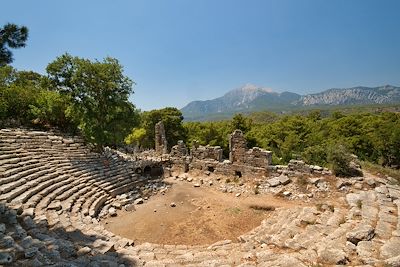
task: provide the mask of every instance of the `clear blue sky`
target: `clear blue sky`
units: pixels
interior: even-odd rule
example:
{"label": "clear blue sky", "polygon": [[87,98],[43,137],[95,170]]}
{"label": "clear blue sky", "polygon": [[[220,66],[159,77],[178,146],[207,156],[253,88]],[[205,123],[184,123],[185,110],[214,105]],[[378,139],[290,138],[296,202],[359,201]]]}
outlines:
{"label": "clear blue sky", "polygon": [[0,25],[10,22],[27,26],[30,30],[30,35],[26,48],[14,50],[15,61],[13,65],[18,69],[33,70],[44,74],[46,65],[65,52],[84,58],[99,59],[109,56],[117,58],[125,68],[125,74],[136,82],[135,93],[131,98],[132,102],[144,110],[169,106],[182,107],[190,101],[215,98],[232,89],[251,83],[279,91],[291,91],[299,93],[311,93],[334,87],[348,87],[360,85],[375,86],[386,84],[400,85],[400,0],[392,0],[199,0],[150,0],[80,1],[76,0],[60,1],[49,0],[33,1],[12,0],[1,2]]}

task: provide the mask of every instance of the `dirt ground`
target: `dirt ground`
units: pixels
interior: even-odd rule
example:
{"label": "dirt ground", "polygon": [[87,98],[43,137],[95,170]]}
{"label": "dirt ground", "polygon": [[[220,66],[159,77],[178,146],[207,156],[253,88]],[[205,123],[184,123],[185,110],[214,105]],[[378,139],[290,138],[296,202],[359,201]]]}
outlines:
{"label": "dirt ground", "polygon": [[[218,241],[228,239],[236,241],[237,237],[260,225],[261,221],[269,216],[271,211],[251,207],[255,205],[262,207],[286,207],[302,205],[301,203],[265,195],[256,195],[248,197],[237,197],[233,194],[224,193],[204,186],[195,189],[192,183],[175,181],[168,181],[173,183],[171,188],[164,195],[160,194],[152,197],[143,204],[136,206],[136,211],[130,212],[120,210],[117,217],[112,217],[102,221],[106,228],[115,234],[132,239],[138,244],[145,242],[164,244],[175,244],[196,245],[211,244]],[[175,203],[176,207],[171,207],[171,203]]]}

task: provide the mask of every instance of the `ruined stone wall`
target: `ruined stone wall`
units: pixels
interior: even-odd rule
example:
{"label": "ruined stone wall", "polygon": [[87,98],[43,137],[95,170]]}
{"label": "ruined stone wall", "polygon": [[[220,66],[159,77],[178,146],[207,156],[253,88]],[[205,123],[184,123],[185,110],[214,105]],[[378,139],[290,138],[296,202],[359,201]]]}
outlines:
{"label": "ruined stone wall", "polygon": [[190,152],[191,156],[195,159],[200,160],[215,160],[219,162],[222,161],[223,155],[223,151],[221,147],[219,146],[193,146],[193,147]]}
{"label": "ruined stone wall", "polygon": [[272,162],[272,152],[255,147],[248,150],[245,138],[241,130],[235,130],[229,137],[230,156],[229,160],[233,163],[245,164],[249,166],[261,168],[267,168]]}
{"label": "ruined stone wall", "polygon": [[186,157],[188,154],[188,149],[184,142],[181,140],[179,140],[177,145],[173,146],[171,149],[170,155],[173,157]]}
{"label": "ruined stone wall", "polygon": [[272,152],[256,147],[252,147],[254,148],[250,149],[245,153],[244,158],[244,163],[247,165],[254,166],[252,167],[266,168],[270,165],[272,164]]}
{"label": "ruined stone wall", "polygon": [[232,162],[244,163],[245,159],[245,155],[247,148],[247,144],[245,139],[241,130],[235,130],[229,137],[229,147],[230,151],[229,156],[229,160]]}
{"label": "ruined stone wall", "polygon": [[170,155],[175,170],[179,169],[187,171],[191,169],[195,170],[209,171],[226,175],[240,176],[267,175],[268,171],[268,166],[271,165],[272,159],[272,152],[255,147],[251,149],[247,149],[247,144],[242,132],[239,130],[235,130],[230,136],[229,142],[230,146],[230,160],[223,160],[223,149],[219,146],[202,146],[195,142],[190,152],[190,156],[187,156],[188,149],[187,148],[183,141],[179,141],[178,144],[172,147]]}
{"label": "ruined stone wall", "polygon": [[155,149],[156,153],[160,155],[169,153],[168,152],[167,142],[164,125],[162,121],[159,121],[155,126]]}

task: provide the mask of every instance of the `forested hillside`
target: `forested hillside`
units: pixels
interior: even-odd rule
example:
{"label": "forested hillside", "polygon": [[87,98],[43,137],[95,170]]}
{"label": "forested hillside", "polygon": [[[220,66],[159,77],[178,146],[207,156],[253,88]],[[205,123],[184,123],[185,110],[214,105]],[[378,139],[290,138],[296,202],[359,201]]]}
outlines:
{"label": "forested hillside", "polygon": [[356,154],[360,159],[387,166],[398,167],[400,163],[400,113],[388,112],[377,113],[359,112],[344,114],[335,111],[328,117],[322,119],[320,111],[313,111],[306,115],[289,115],[279,116],[272,113],[258,114],[254,119],[237,114],[232,120],[215,122],[186,122],[184,125],[187,130],[187,141],[190,143],[197,139],[201,144],[221,145],[226,152],[228,148],[228,141],[227,136],[232,130],[237,128],[242,129],[245,133],[249,146],[258,146],[273,151],[273,159],[275,163],[286,163],[293,158],[301,158],[310,164],[327,165],[336,151]]}

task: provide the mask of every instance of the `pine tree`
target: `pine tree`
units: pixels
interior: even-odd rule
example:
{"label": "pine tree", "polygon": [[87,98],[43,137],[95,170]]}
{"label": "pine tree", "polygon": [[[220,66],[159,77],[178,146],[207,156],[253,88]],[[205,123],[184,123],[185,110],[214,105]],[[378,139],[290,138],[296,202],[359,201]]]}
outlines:
{"label": "pine tree", "polygon": [[5,27],[0,28],[0,66],[5,66],[3,65],[9,64],[13,62],[12,52],[11,52],[10,48],[14,49],[23,47],[26,45],[25,43],[28,37],[28,28],[24,26],[18,26],[14,24],[9,23],[3,26]]}

